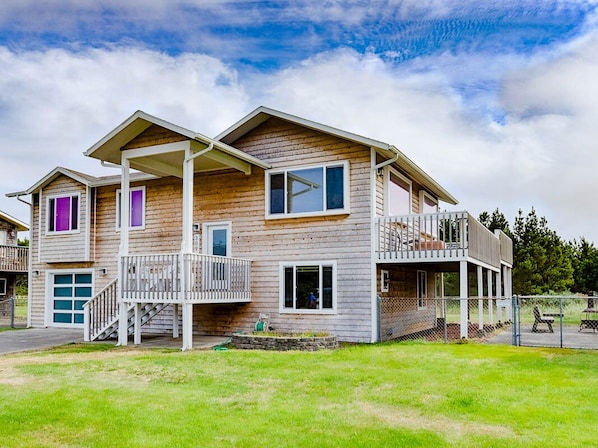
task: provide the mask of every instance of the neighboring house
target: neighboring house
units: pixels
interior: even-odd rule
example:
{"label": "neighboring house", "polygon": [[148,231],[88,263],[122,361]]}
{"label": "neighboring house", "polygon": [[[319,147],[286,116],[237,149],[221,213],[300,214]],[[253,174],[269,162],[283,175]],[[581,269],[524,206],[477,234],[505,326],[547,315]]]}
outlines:
{"label": "neighboring house", "polygon": [[24,247],[18,246],[18,231],[28,231],[29,227],[21,221],[1,211],[0,212],[0,314],[7,315],[10,311],[11,304],[8,300],[15,296],[15,292],[17,276],[27,274],[29,267],[28,247]]}
{"label": "neighboring house", "polygon": [[[455,205],[457,200],[397,148],[387,144],[267,108],[261,107],[213,139],[138,111],[86,151],[85,155],[120,168],[120,175],[99,178],[58,167],[30,188],[7,196],[31,195],[32,213],[31,249],[33,276],[31,280],[31,325],[81,327],[87,339],[115,337],[124,345],[132,333],[135,344],[141,342],[142,331],[182,333],[182,349],[192,348],[192,334],[222,335],[251,330],[262,314],[269,315],[269,325],[279,331],[327,331],[348,342],[374,342],[436,327],[436,307],[427,303],[441,293],[437,272],[460,272],[462,299],[468,296],[468,270],[478,273],[478,285],[486,278],[489,302],[511,291],[512,242],[502,233],[491,233],[466,212],[439,212],[439,202]],[[461,301],[461,336],[467,337],[467,302]],[[400,310],[385,305],[387,299],[400,299],[409,306]]]}

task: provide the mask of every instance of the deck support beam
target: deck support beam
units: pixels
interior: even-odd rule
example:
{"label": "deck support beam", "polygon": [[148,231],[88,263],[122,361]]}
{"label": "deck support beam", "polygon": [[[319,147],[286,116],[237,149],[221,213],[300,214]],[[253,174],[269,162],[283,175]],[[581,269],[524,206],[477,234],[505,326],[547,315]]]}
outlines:
{"label": "deck support beam", "polygon": [[460,261],[460,273],[459,277],[460,281],[460,337],[467,339],[468,337],[468,278],[467,261]]}
{"label": "deck support beam", "polygon": [[193,305],[190,303],[184,303],[182,306],[183,333],[183,337],[182,350],[188,350],[192,349],[192,335],[193,313]]}
{"label": "deck support beam", "polygon": [[134,345],[140,345],[141,343],[141,303],[135,303],[134,316]]}

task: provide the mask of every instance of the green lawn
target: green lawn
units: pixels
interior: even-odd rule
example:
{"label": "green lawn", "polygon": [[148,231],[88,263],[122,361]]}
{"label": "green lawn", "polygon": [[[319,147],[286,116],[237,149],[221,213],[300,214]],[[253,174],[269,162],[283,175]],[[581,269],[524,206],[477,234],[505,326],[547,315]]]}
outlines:
{"label": "green lawn", "polygon": [[101,345],[69,346],[60,350],[0,357],[0,444],[4,447],[416,447],[552,447],[595,446],[598,423],[597,352],[467,344],[395,343],[365,346],[352,346],[331,352],[194,351],[138,350]]}

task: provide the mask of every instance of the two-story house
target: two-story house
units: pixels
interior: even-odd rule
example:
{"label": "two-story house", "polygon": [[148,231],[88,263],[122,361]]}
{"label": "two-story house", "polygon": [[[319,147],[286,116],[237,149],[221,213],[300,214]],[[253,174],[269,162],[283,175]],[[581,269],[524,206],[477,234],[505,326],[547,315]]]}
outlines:
{"label": "two-story house", "polygon": [[1,211],[0,212],[0,314],[8,314],[12,305],[8,300],[15,296],[15,291],[17,276],[27,274],[29,268],[28,247],[23,247],[18,245],[18,232],[23,231],[28,231],[29,228],[27,224]]}
{"label": "two-story house", "polygon": [[[460,272],[461,335],[467,338],[468,273],[475,272],[479,283],[486,279],[487,300],[509,294],[513,244],[503,233],[492,234],[466,212],[439,212],[439,203],[456,204],[456,199],[394,146],[261,106],[213,139],[139,111],[132,115],[84,153],[119,170],[118,175],[95,177],[58,167],[30,188],[7,196],[31,196],[32,210],[31,254],[33,271],[31,317],[32,326],[80,326],[88,340],[118,335],[118,343],[141,342],[142,331],[166,331],[182,339],[182,349],[192,348],[193,334],[225,335],[252,329],[261,315],[269,316],[269,325],[280,331],[317,331],[333,333],[342,341],[370,342],[403,336],[437,326],[437,310],[427,302],[441,293],[437,272]],[[407,307],[384,306],[388,299],[401,299]]]}

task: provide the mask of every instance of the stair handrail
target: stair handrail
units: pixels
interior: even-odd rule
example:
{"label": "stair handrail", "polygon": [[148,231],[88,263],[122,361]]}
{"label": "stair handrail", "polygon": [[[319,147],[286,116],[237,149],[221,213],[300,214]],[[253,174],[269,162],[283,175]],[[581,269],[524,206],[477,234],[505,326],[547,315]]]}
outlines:
{"label": "stair handrail", "polygon": [[118,315],[119,305],[117,298],[117,290],[118,278],[116,278],[109,283],[92,298],[84,304],[84,341],[89,342],[96,336],[95,332],[102,331],[105,325]]}

